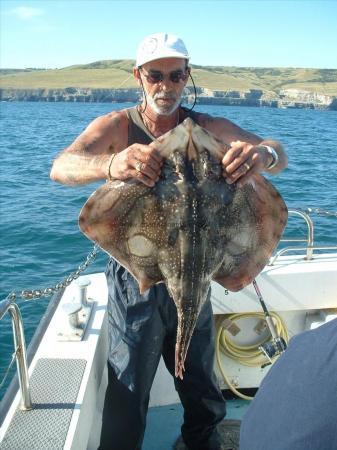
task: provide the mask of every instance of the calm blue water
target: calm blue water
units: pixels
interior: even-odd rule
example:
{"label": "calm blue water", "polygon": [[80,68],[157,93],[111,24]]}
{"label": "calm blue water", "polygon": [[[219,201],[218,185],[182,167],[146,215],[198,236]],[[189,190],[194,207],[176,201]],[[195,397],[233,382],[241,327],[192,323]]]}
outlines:
{"label": "calm blue water", "polygon": [[[1,153],[1,216],[0,301],[12,290],[43,288],[58,282],[81,263],[93,245],[78,231],[77,218],[81,207],[98,183],[78,188],[64,187],[49,180],[49,173],[52,161],[60,150],[71,143],[92,119],[109,111],[131,105],[112,104],[58,103],[1,103],[1,127],[0,131]],[[306,110],[281,110],[269,108],[202,106],[197,109],[214,115],[226,117],[243,127],[264,137],[272,137],[283,142],[289,156],[289,167],[273,181],[290,207],[319,207],[333,211],[337,211],[337,112]],[[21,306],[27,341],[29,341],[48,303],[49,298],[25,303]],[[0,380],[13,352],[10,319],[0,321]],[[316,229],[316,243],[337,245],[337,218],[324,219],[319,219]],[[87,273],[104,270],[107,257],[102,253]],[[296,232],[297,224],[289,227],[290,235]]]}

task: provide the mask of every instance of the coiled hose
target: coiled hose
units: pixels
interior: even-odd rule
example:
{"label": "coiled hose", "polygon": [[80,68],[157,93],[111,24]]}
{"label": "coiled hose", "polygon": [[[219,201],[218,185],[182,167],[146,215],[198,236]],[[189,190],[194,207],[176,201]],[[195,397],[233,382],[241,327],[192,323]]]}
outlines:
{"label": "coiled hose", "polygon": [[[251,367],[260,367],[269,362],[263,351],[258,348],[267,342],[271,339],[270,333],[258,342],[253,345],[244,345],[246,346],[235,344],[230,338],[230,334],[227,329],[223,326],[224,322],[223,317],[216,318],[216,326],[217,330],[215,347],[216,351],[216,357],[219,369],[227,385],[232,392],[239,397],[246,400],[251,400],[254,398],[246,395],[245,395],[238,391],[226,374],[223,366],[220,360],[220,352],[243,365]],[[282,318],[274,312],[271,312],[270,315],[273,319],[276,329],[278,335],[288,342],[289,338],[285,324]],[[226,317],[226,324],[229,321],[234,322],[239,319],[256,318],[262,320],[266,319],[263,312],[251,312],[249,313],[237,313],[227,316]],[[278,358],[275,355],[275,360]]]}

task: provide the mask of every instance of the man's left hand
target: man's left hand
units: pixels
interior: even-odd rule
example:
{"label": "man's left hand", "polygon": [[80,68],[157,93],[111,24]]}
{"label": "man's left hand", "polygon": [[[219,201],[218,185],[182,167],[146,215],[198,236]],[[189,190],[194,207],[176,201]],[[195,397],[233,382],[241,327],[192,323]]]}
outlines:
{"label": "man's left hand", "polygon": [[225,178],[227,183],[230,184],[237,182],[237,185],[240,187],[247,183],[253,175],[267,169],[270,162],[270,157],[269,153],[258,145],[253,145],[246,142],[238,141],[230,143],[231,147],[227,151],[222,161],[223,169],[223,175]]}

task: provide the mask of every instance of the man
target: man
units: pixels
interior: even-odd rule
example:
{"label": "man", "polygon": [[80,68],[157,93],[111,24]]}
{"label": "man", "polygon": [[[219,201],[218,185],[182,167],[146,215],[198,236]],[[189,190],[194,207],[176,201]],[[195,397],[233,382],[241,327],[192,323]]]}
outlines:
{"label": "man", "polygon": [[[175,127],[188,116],[226,143],[232,143],[223,160],[223,173],[228,183],[246,184],[254,173],[265,171],[272,174],[280,171],[287,165],[287,159],[279,143],[271,140],[264,141],[259,137],[240,128],[228,120],[190,111],[180,106],[181,96],[191,70],[188,65],[189,55],[182,40],[172,35],[158,33],[145,38],[139,46],[134,76],[143,91],[143,100],[140,106],[110,113],[94,120],[80,136],[58,156],[53,165],[51,178],[62,183],[75,185],[108,179],[128,180],[135,179],[151,187],[158,181],[163,161],[156,149],[148,146],[153,140]],[[121,450],[141,449],[145,425],[150,389],[161,354],[169,371],[174,377],[174,353],[177,322],[176,309],[163,284],[156,285],[141,296],[137,284],[129,273],[115,261],[111,259],[106,271],[109,290],[109,382],[104,407],[100,449]],[[220,449],[216,427],[225,415],[225,404],[213,372],[214,348],[214,335],[211,305],[208,299],[201,312],[193,335],[185,364],[184,380],[175,379],[175,384],[185,410],[182,436],[189,449],[198,450]]]}
{"label": "man", "polygon": [[259,390],[242,421],[240,443],[240,450],[263,450],[267,449],[278,450],[337,450],[337,318],[317,328],[300,334],[292,338],[286,351],[274,364],[260,386]]}

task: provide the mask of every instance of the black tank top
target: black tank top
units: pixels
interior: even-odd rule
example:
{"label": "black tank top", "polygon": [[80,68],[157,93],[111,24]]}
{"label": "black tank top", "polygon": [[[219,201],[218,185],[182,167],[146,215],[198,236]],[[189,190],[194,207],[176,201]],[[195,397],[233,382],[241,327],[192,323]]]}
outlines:
{"label": "black tank top", "polygon": [[[147,145],[156,139],[145,126],[140,115],[136,106],[131,108],[126,109],[126,113],[128,118],[128,146],[129,146],[135,143],[143,144]],[[183,107],[180,107],[184,114],[181,114],[183,120],[188,117],[197,122],[198,113],[189,110]]]}

